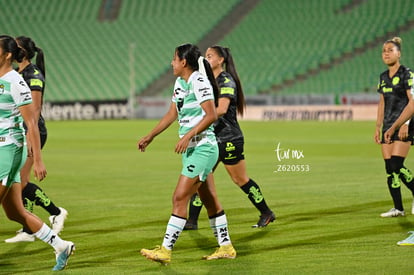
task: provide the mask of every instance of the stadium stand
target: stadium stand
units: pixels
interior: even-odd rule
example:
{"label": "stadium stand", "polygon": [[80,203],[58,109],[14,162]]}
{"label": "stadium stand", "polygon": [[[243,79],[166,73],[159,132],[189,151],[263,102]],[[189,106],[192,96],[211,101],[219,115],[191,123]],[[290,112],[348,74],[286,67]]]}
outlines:
{"label": "stadium stand", "polygon": [[[46,53],[47,81],[46,101],[98,100],[125,99],[132,93],[139,94],[150,87],[148,94],[161,94],[170,91],[171,82],[151,91],[152,83],[161,83],[169,69],[174,47],[185,42],[226,45],[231,48],[247,95],[266,94],[301,94],[358,93],[375,89],[378,75],[383,67],[380,56],[382,42],[395,35],[403,37],[403,64],[414,66],[414,55],[408,45],[413,45],[414,1],[404,0],[395,1],[381,0],[320,0],[316,1],[298,0],[211,0],[207,2],[200,0],[167,0],[159,1],[145,0],[141,1],[129,0],[65,0],[61,1],[47,0],[0,0],[4,15],[0,20],[3,32],[14,36],[21,35],[31,36]],[[237,15],[230,13],[242,4],[256,2],[241,20],[236,20]],[[102,5],[109,9],[112,1],[119,10],[111,14],[110,21],[102,17]],[[227,25],[223,38],[207,43],[212,33],[223,31],[218,22]]]}
{"label": "stadium stand", "polygon": [[[98,17],[102,0],[66,0],[62,1],[46,0],[33,0],[29,2],[24,0],[0,0],[3,11],[10,16],[0,18],[2,32],[15,36],[22,35],[31,36],[46,53],[47,83],[46,100],[50,101],[120,99],[128,97],[132,86],[138,92],[147,86],[165,71],[169,69],[174,47],[185,42],[197,42],[230,10],[237,0],[211,0],[208,4],[212,7],[221,7],[213,12],[202,1],[182,0],[178,2],[173,0],[149,1],[123,0],[118,20],[99,22]],[[133,67],[130,63],[131,53],[134,58]],[[129,81],[132,73],[134,74],[134,82]]]}

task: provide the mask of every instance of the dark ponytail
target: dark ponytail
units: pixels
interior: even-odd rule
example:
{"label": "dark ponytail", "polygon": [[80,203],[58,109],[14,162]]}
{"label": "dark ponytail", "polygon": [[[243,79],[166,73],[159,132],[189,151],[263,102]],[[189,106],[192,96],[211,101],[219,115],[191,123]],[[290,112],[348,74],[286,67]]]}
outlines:
{"label": "dark ponytail", "polygon": [[[192,44],[184,44],[177,47],[175,51],[180,60],[186,59],[187,63],[192,70],[195,71],[200,69],[199,66],[198,59],[202,56],[201,52],[197,46]],[[215,105],[217,108],[218,104],[219,88],[210,65],[207,60],[203,58],[203,63],[207,78],[210,82],[213,89]]]}
{"label": "dark ponytail", "polygon": [[25,36],[20,36],[16,38],[16,40],[19,45],[23,50],[24,54],[24,57],[29,60],[32,60],[36,54],[36,65],[40,70],[45,78],[46,76],[44,54],[42,49],[36,46],[35,42],[30,38]]}
{"label": "dark ponytail", "polygon": [[224,58],[224,63],[225,67],[224,70],[230,74],[234,80],[236,84],[237,94],[237,110],[240,115],[243,116],[246,104],[245,103],[245,99],[244,94],[240,80],[233,59],[232,55],[229,48],[216,45],[211,47],[210,48],[214,49],[219,56]]}
{"label": "dark ponytail", "polygon": [[0,35],[0,46],[3,50],[6,53],[10,52],[12,56],[11,61],[15,61],[20,62],[22,61],[24,57],[24,53],[22,49],[19,48],[14,38],[10,36],[6,35]]}

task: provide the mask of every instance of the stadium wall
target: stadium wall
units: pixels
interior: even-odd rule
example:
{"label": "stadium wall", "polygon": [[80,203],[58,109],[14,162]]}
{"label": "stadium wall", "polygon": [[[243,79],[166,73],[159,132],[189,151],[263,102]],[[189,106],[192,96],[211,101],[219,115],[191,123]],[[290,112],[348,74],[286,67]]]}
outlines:
{"label": "stadium wall", "polygon": [[[378,95],[356,94],[349,95],[334,95],[328,96],[312,95],[272,96],[255,96],[246,98],[247,106],[245,116],[239,119],[250,120],[315,120],[319,121],[354,120],[376,120]],[[172,99],[164,97],[150,97],[138,96],[127,100],[95,101],[51,102],[45,102],[42,113],[46,120],[91,120],[114,119],[131,119],[135,118],[152,119],[159,119],[166,113]]]}

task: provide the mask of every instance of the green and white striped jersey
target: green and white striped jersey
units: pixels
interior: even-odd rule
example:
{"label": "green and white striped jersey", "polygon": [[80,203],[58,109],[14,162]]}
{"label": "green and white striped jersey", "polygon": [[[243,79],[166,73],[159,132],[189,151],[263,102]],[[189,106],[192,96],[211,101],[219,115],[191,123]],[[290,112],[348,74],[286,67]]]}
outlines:
{"label": "green and white striped jersey", "polygon": [[15,71],[13,70],[0,77],[0,147],[14,143],[17,145],[21,146],[24,140],[24,130],[22,125],[23,119],[18,108],[19,107],[28,104],[32,102],[31,92],[24,79]]}
{"label": "green and white striped jersey", "polygon": [[[205,113],[201,106],[202,103],[207,100],[214,100],[214,95],[212,87],[207,77],[197,71],[194,71],[189,78],[188,83],[180,77],[177,78],[174,87],[174,92],[172,100],[176,105],[178,114],[179,130],[179,136],[182,137],[202,120],[205,115]],[[193,147],[208,142],[216,145],[216,142],[213,125],[211,125],[201,133],[198,134],[195,141],[189,143],[189,147]]]}

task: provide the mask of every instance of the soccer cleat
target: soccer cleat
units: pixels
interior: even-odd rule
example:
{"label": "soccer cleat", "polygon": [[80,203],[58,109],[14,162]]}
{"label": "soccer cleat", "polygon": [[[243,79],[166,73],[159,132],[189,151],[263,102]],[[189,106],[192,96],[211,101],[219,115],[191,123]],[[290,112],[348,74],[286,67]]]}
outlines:
{"label": "soccer cleat", "polygon": [[414,245],[414,231],[410,231],[407,233],[411,234],[410,236],[405,239],[401,241],[397,242],[397,245],[402,246],[410,246]]}
{"label": "soccer cleat", "polygon": [[22,231],[22,229],[18,231],[17,232],[16,236],[5,240],[6,243],[10,243],[25,242],[34,242],[35,240],[35,236]]}
{"label": "soccer cleat", "polygon": [[184,225],[184,230],[196,230],[198,229],[198,225],[197,222],[193,222],[192,220],[187,220],[185,226]]}
{"label": "soccer cleat", "polygon": [[171,261],[171,250],[166,249],[164,246],[155,246],[157,247],[151,250],[149,249],[141,249],[140,253],[145,257],[150,260],[161,263],[161,264],[168,265]]}
{"label": "soccer cleat", "polygon": [[64,227],[64,224],[66,217],[67,219],[68,211],[61,207],[59,207],[60,211],[61,211],[59,215],[53,215],[49,217],[49,219],[52,228],[55,233],[58,234],[61,232]]}
{"label": "soccer cleat", "polygon": [[405,212],[394,208],[390,209],[389,211],[385,212],[380,215],[382,217],[392,217],[405,216]]}
{"label": "soccer cleat", "polygon": [[67,244],[66,248],[61,252],[55,252],[56,254],[56,264],[53,269],[53,271],[56,271],[63,270],[66,266],[70,256],[72,255],[75,249],[75,247],[74,243],[67,241],[65,241]]}
{"label": "soccer cleat", "polygon": [[266,227],[269,223],[274,221],[276,218],[275,214],[273,212],[269,212],[271,213],[263,214],[261,215],[257,224],[256,224],[251,227],[255,228],[259,228]]}
{"label": "soccer cleat", "polygon": [[216,250],[213,254],[202,257],[206,260],[225,259],[232,259],[236,258],[236,254],[237,254],[232,244],[228,244],[230,245],[225,245],[221,246],[218,248]]}

